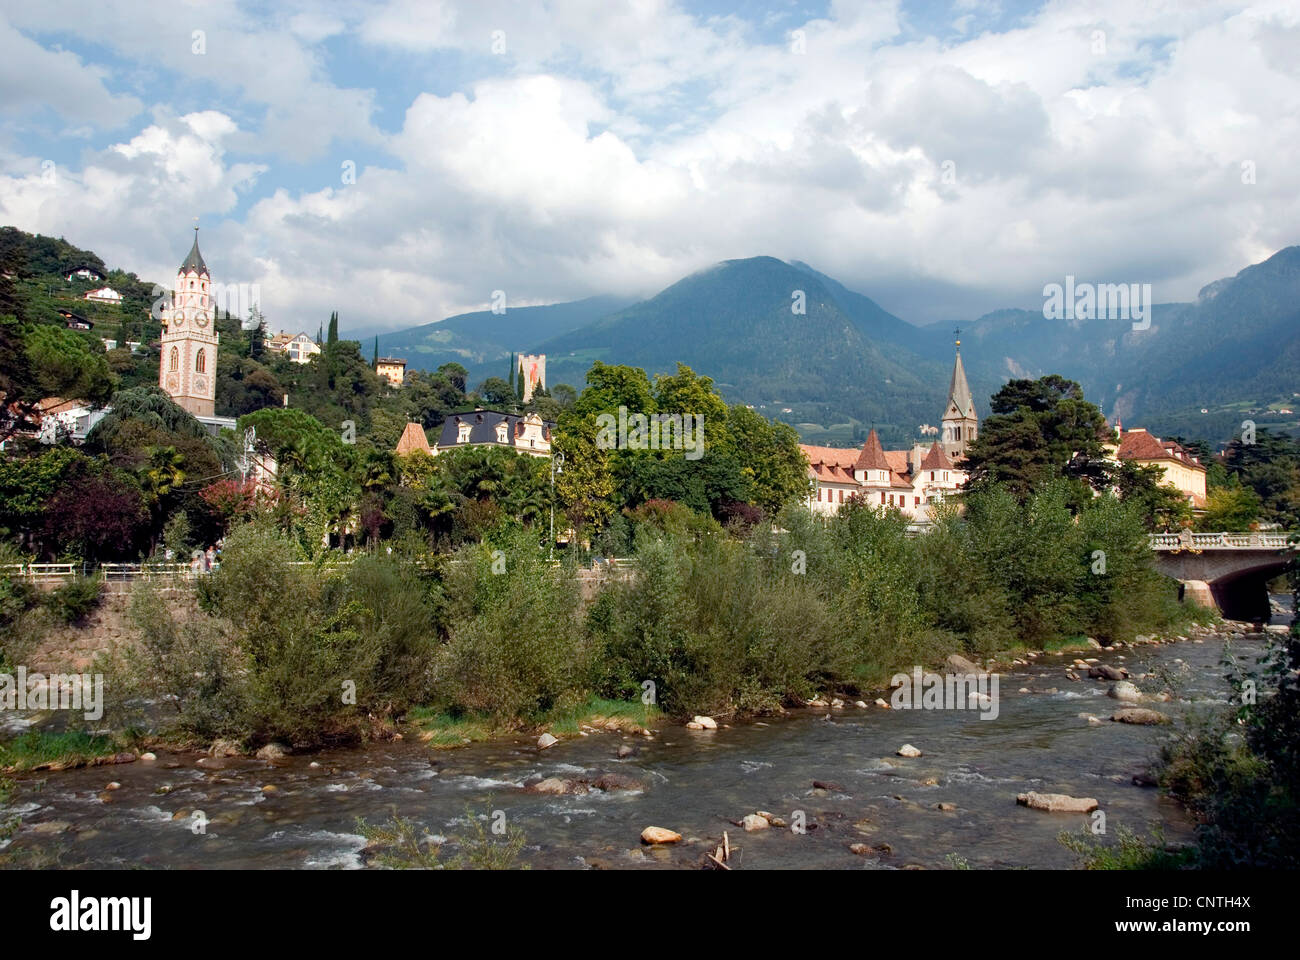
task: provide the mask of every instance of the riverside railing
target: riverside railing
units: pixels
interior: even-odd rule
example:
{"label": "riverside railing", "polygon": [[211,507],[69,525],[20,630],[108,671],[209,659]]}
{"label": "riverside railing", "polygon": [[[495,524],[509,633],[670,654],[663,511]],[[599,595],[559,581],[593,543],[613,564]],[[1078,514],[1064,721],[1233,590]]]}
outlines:
{"label": "riverside railing", "polygon": [[1150,534],[1149,539],[1151,549],[1158,551],[1203,550],[1237,550],[1244,549],[1277,550],[1290,548],[1293,535],[1285,532],[1213,533],[1195,533],[1185,532]]}

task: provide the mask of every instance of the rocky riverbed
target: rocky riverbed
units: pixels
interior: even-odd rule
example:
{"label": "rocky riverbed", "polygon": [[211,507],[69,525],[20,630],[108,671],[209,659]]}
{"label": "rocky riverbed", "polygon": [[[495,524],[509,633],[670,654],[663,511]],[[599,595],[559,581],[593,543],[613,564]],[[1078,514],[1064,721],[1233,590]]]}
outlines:
{"label": "rocky riverbed", "polygon": [[[1021,658],[1001,665],[998,716],[982,721],[978,710],[898,710],[831,700],[767,720],[664,725],[651,736],[594,731],[540,749],[534,737],[439,751],[412,740],[370,744],[364,748],[257,757],[165,752],[125,764],[21,775],[0,822],[21,816],[22,824],[3,846],[28,849],[67,866],[181,868],[358,868],[370,860],[356,820],[379,824],[401,815],[438,839],[466,834],[469,815],[507,823],[527,836],[519,860],[536,868],[700,868],[728,835],[731,868],[943,869],[1073,866],[1073,855],[1056,840],[1060,831],[1084,829],[1096,808],[1105,813],[1108,832],[1123,826],[1143,835],[1159,824],[1169,841],[1189,840],[1192,828],[1183,812],[1152,789],[1148,771],[1162,743],[1190,713],[1226,707],[1228,691],[1221,662],[1226,644],[1247,664],[1264,650],[1265,636],[1242,629],[1192,634],[1180,641]],[[1048,803],[1017,802],[1028,794],[1086,801],[1055,812]],[[672,842],[644,842],[648,826],[679,836]],[[1129,710],[1150,711],[1159,719],[1124,722]]]}

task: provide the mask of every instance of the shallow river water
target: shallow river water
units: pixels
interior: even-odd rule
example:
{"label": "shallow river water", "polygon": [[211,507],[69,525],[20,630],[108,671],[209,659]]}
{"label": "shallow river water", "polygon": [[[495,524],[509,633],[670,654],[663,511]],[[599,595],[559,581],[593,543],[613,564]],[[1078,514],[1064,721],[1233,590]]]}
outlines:
{"label": "shallow river water", "polygon": [[[274,764],[242,757],[217,770],[196,767],[200,755],[158,753],[158,760],[24,776],[0,823],[19,813],[24,823],[9,844],[39,845],[66,865],[161,868],[356,868],[364,863],[357,817],[379,825],[397,813],[440,837],[464,833],[467,810],[483,817],[497,809],[528,838],[520,860],[537,868],[695,868],[728,830],[739,868],[949,868],[957,856],[974,868],[1070,868],[1075,857],[1056,840],[1061,830],[1080,831],[1089,817],[1045,813],[1016,805],[1016,794],[1032,790],[1098,798],[1110,833],[1122,825],[1142,834],[1160,824],[1170,842],[1190,838],[1190,823],[1178,807],[1132,779],[1146,769],[1174,728],[1126,725],[1107,719],[1121,704],[1106,695],[1108,683],[1065,677],[1072,655],[1042,657],[1036,664],[1001,674],[999,718],[980,721],[978,711],[857,709],[796,711],[785,717],[698,732],[664,724],[653,739],[609,732],[571,738],[541,752],[530,738],[437,751],[410,740],[292,756]],[[1176,718],[1226,704],[1222,636],[1203,640],[1088,654],[1140,675],[1161,668],[1173,678],[1174,701],[1145,704]],[[529,794],[521,785],[535,777],[592,778],[615,772],[640,781],[642,789],[560,796]],[[759,809],[791,821],[800,810],[811,830],[774,829],[746,834],[732,823]],[[672,847],[645,848],[637,840],[648,824],[675,829],[688,841]],[[1262,635],[1233,639],[1232,647],[1247,664],[1264,648]],[[891,849],[863,857],[847,850],[855,841]],[[907,742],[924,751],[916,760],[894,755]],[[190,829],[195,809],[209,820],[204,834]],[[1162,689],[1155,678],[1135,681],[1145,691]],[[830,781],[842,789],[814,789],[814,780]],[[620,760],[617,749],[626,742],[635,752]],[[1097,714],[1104,722],[1091,726],[1081,713]],[[105,795],[109,780],[122,786]]]}

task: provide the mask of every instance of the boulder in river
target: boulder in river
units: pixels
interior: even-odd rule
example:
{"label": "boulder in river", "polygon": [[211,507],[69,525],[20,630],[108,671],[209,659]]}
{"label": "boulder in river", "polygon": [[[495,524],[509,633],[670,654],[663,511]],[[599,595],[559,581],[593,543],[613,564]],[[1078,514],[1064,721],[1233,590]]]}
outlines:
{"label": "boulder in river", "polygon": [[944,669],[946,673],[959,675],[978,674],[982,672],[978,666],[969,660],[957,654],[952,654],[945,660]]}
{"label": "boulder in river", "polygon": [[1112,684],[1108,691],[1108,696],[1119,701],[1132,703],[1140,701],[1142,697],[1141,691],[1131,681],[1121,680]]}
{"label": "boulder in river", "polygon": [[258,750],[255,755],[259,759],[268,761],[281,759],[288,755],[290,751],[288,747],[281,743],[276,742],[272,742],[265,745]]}
{"label": "boulder in river", "polygon": [[831,792],[845,792],[845,788],[840,784],[836,782],[830,781],[814,780],[812,783],[813,788],[825,790]]}
{"label": "boulder in river", "polygon": [[856,842],[848,845],[849,852],[859,856],[865,856],[871,853],[872,849],[870,845],[862,842]]}
{"label": "boulder in river", "polygon": [[910,744],[905,744],[897,750],[897,755],[906,758],[916,758],[922,756],[922,751]]}
{"label": "boulder in river", "polygon": [[668,829],[655,826],[648,826],[641,832],[641,840],[643,844],[652,845],[679,843],[682,838],[680,834]]}
{"label": "boulder in river", "polygon": [[217,739],[210,747],[207,752],[209,756],[216,758],[233,757],[240,755],[240,749],[238,744],[230,740],[224,739]]}
{"label": "boulder in river", "polygon": [[1088,676],[1093,679],[1102,679],[1112,681],[1120,681],[1126,679],[1128,675],[1128,671],[1122,668],[1118,668],[1107,664],[1096,664],[1089,667]]}
{"label": "boulder in river", "polygon": [[527,787],[528,792],[542,794],[558,795],[585,794],[587,790],[586,785],[574,780],[570,780],[557,777],[549,777],[532,784]]}
{"label": "boulder in river", "polygon": [[1099,802],[1094,798],[1078,798],[1063,794],[1031,792],[1017,795],[1017,803],[1031,808],[1048,812],[1077,813],[1089,813],[1099,807]]}
{"label": "boulder in river", "polygon": [[741,820],[741,825],[747,832],[751,832],[768,829],[770,824],[767,818],[756,813],[747,815]]}
{"label": "boulder in river", "polygon": [[1166,723],[1170,720],[1166,715],[1154,710],[1139,708],[1125,708],[1117,711],[1112,715],[1111,720],[1118,722],[1141,725],[1154,725]]}
{"label": "boulder in river", "polygon": [[537,745],[539,749],[546,749],[559,742],[556,737],[549,733],[544,733],[538,738]]}
{"label": "boulder in river", "polygon": [[711,716],[697,715],[692,718],[693,723],[699,724],[700,728],[710,730],[716,730],[718,726],[715,720]]}

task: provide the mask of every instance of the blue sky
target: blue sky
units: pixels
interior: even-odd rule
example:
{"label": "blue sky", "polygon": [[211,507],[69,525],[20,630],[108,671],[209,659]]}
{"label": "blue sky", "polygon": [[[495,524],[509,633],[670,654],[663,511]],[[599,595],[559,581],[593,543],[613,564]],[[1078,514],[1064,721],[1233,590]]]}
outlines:
{"label": "blue sky", "polygon": [[194,216],[204,225],[204,252],[218,279],[259,284],[272,325],[313,329],[334,308],[351,329],[394,328],[480,307],[500,288],[518,305],[608,292],[646,294],[721,259],[766,254],[809,262],[912,322],[963,321],[1000,306],[1033,306],[1043,286],[1069,273],[1103,282],[1152,282],[1158,300],[1191,299],[1201,285],[1296,242],[1300,18],[1293,2],[1063,2],[763,3],[561,0],[532,4],[431,0],[240,2],[5,3],[0,15],[0,222],[65,237],[144,277],[164,280],[185,253]]}

